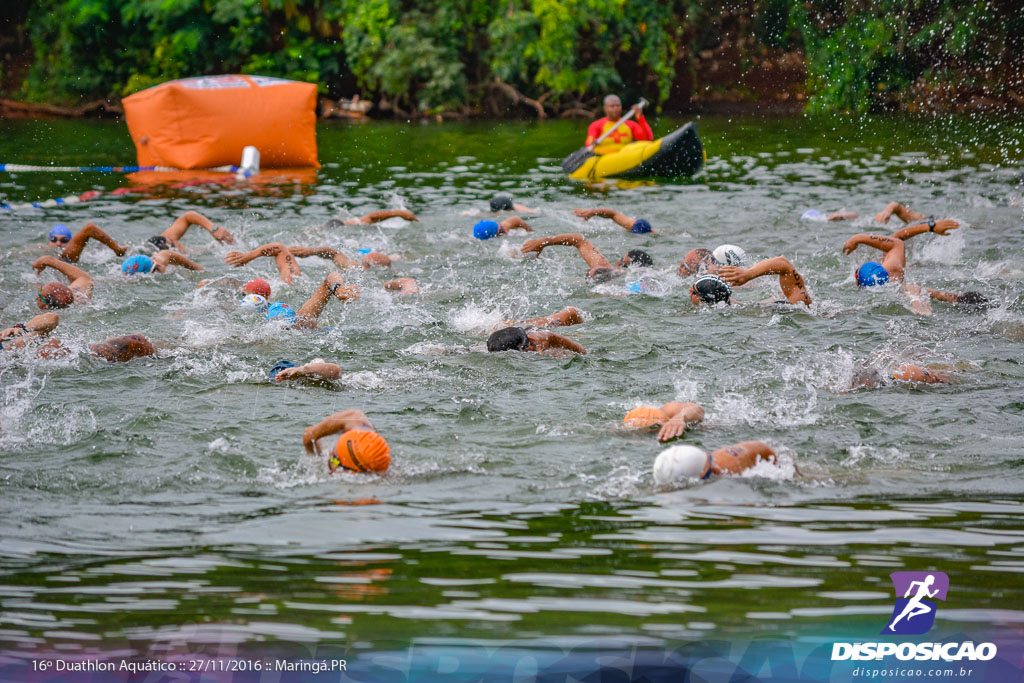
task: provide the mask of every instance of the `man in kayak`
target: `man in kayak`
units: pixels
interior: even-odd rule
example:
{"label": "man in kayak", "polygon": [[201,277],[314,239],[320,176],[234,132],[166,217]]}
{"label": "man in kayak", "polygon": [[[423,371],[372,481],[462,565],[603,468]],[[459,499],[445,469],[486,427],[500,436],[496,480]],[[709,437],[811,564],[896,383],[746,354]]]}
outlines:
{"label": "man in kayak", "polygon": [[[646,121],[639,105],[634,105],[635,116],[634,120],[626,121],[621,125],[603,141],[601,145],[595,148],[594,152],[599,155],[617,151],[624,145],[636,141],[652,141],[654,138],[652,130]],[[605,97],[603,105],[605,116],[592,123],[588,129],[585,145],[589,146],[604,133],[617,125],[622,116],[623,110],[622,102],[617,95],[612,94]]]}
{"label": "man in kayak", "polygon": [[532,239],[525,241],[521,248],[522,253],[535,253],[538,257],[546,247],[557,245],[575,247],[588,266],[587,278],[596,283],[604,282],[618,275],[624,274],[626,268],[632,266],[653,266],[653,260],[646,251],[639,249],[630,250],[617,263],[617,267],[612,265],[610,261],[602,255],[596,247],[580,233],[570,233],[559,235]]}

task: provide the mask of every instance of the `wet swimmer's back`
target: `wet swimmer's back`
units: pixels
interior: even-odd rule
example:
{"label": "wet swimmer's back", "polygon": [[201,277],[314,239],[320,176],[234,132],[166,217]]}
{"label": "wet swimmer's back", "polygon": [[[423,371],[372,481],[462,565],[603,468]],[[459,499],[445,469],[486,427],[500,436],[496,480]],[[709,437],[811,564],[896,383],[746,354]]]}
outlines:
{"label": "wet swimmer's back", "polygon": [[777,460],[776,453],[765,443],[758,441],[748,441],[739,443],[710,452],[706,452],[696,447],[685,445],[672,446],[658,455],[653,466],[653,472],[656,485],[665,486],[709,479],[712,475],[739,474],[755,466],[759,462],[764,461],[775,464]]}
{"label": "wet swimmer's back", "polygon": [[101,342],[88,345],[92,355],[103,358],[110,362],[126,362],[136,358],[155,354],[156,350],[152,343],[142,334],[130,334],[110,338]]}
{"label": "wet swimmer's back", "polygon": [[[347,471],[363,473],[384,473],[391,467],[390,447],[363,412],[355,409],[349,409],[334,414],[305,429],[302,439],[307,453],[327,457],[329,471],[333,473],[340,468]],[[340,436],[332,449],[323,442],[328,437],[339,432]]]}

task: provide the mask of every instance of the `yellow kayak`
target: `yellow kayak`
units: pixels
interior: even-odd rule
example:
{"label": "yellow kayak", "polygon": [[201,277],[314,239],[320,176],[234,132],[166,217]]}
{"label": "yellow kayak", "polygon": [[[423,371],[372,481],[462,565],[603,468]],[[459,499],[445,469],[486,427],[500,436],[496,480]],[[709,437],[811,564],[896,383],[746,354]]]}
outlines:
{"label": "yellow kayak", "polygon": [[706,153],[696,131],[696,124],[691,122],[663,137],[652,141],[642,141],[626,144],[620,150],[608,154],[589,157],[577,170],[568,175],[571,179],[584,181],[595,181],[608,177],[631,178],[690,176],[700,170],[706,160]]}

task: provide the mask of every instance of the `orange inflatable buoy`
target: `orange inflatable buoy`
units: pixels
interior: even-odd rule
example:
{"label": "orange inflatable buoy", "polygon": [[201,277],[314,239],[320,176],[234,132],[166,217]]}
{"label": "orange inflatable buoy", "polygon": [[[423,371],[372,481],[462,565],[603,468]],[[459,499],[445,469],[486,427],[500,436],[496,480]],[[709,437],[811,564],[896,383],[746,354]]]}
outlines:
{"label": "orange inflatable buoy", "polygon": [[239,164],[244,146],[251,145],[258,149],[262,168],[317,167],[316,120],[317,85],[265,76],[221,75],[174,80],[139,92],[123,99],[123,104],[129,131],[135,145],[140,166],[158,165],[186,169],[208,168]]}

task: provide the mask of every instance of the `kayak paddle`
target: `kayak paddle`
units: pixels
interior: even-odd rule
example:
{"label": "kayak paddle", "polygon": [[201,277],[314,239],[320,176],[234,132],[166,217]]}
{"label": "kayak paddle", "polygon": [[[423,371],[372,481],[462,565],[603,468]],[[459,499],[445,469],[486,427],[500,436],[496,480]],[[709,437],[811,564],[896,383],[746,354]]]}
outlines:
{"label": "kayak paddle", "polygon": [[[620,118],[616,125],[604,133],[596,140],[592,143],[579,149],[564,159],[561,166],[566,173],[573,173],[589,158],[594,155],[593,149],[597,146],[607,137],[624,123],[634,116],[635,112],[631,107],[629,112],[624,116]],[[638,107],[642,108],[649,103],[641,97]]]}

